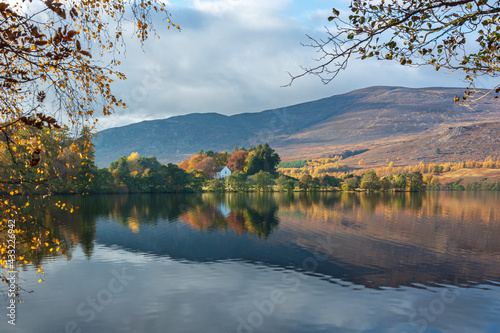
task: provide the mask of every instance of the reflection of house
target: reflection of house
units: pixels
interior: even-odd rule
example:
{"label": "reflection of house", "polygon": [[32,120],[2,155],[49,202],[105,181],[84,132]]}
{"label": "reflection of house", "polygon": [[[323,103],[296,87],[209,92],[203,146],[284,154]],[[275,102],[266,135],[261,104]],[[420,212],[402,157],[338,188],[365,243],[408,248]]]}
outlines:
{"label": "reflection of house", "polygon": [[230,206],[226,206],[226,204],[222,202],[221,201],[219,208],[222,215],[227,218],[230,214],[231,213],[231,209]]}
{"label": "reflection of house", "polygon": [[218,167],[215,171],[216,171],[215,176],[214,178],[219,179],[224,179],[228,176],[232,174],[231,173],[230,169],[226,166],[222,167]]}

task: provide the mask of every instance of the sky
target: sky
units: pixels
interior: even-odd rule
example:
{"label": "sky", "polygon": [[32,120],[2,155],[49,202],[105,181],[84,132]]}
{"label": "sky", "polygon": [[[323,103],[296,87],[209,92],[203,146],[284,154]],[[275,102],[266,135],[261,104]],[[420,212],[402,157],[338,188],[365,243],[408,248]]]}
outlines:
{"label": "sky", "polygon": [[127,102],[127,108],[117,110],[113,115],[99,119],[98,130],[153,119],[162,119],[181,114],[213,112],[229,115],[247,112],[257,112],[319,99],[371,86],[380,85],[414,87],[466,87],[459,75],[436,72],[431,68],[410,68],[401,66],[395,62],[368,60],[356,60],[331,83],[325,86],[318,77],[308,76],[295,81],[291,87],[282,87],[288,84],[290,78],[288,73],[297,74],[301,72],[301,66],[309,67],[315,64],[316,51],[301,44],[308,42],[307,34],[316,38],[325,38],[329,15],[333,7],[343,9],[349,4],[345,1],[302,0],[170,0],[168,8],[171,12],[173,22],[181,26],[181,31],[169,30],[161,26],[161,20],[156,25],[160,39],[152,38],[141,48],[137,40],[130,39],[122,65],[117,69],[125,73],[128,80],[114,84],[115,95]]}

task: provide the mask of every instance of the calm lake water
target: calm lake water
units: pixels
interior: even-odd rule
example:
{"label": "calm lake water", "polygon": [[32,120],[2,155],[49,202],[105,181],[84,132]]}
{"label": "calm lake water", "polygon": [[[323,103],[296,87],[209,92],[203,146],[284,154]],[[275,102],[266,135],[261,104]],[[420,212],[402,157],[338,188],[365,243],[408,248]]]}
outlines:
{"label": "calm lake water", "polygon": [[395,332],[399,333],[422,332],[500,332],[500,192],[428,192],[417,193],[349,194],[345,193],[281,194],[113,195],[63,198],[80,206],[79,212],[69,215],[55,211],[57,223],[49,222],[53,232],[64,241],[64,253],[48,252],[39,259],[47,274],[39,284],[34,267],[27,266],[20,273],[23,303],[17,305],[16,327],[7,324],[6,294],[3,288],[0,332],[107,332]]}

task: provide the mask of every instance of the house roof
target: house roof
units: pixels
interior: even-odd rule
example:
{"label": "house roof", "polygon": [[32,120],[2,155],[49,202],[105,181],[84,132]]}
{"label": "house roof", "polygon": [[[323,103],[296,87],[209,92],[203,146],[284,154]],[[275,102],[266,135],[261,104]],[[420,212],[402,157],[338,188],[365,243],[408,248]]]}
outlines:
{"label": "house roof", "polygon": [[227,167],[225,166],[221,167],[219,167],[215,168],[216,173],[217,172],[220,172],[225,168]]}

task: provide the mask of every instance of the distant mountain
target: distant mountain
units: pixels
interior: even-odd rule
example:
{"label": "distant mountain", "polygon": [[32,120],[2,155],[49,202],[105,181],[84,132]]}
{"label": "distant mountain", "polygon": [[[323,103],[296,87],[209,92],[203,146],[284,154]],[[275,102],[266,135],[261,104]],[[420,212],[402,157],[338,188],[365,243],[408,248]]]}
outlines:
{"label": "distant mountain", "polygon": [[196,113],[159,120],[146,121],[121,127],[104,130],[98,134],[99,140],[95,140],[97,166],[104,167],[121,156],[136,152],[143,156],[155,156],[163,163],[172,162],[177,163],[201,150],[232,151],[235,145],[248,147],[260,143],[268,142],[286,160],[312,158],[341,153],[346,150],[371,149],[400,141],[442,133],[450,127],[465,126],[476,123],[500,122],[500,102],[486,97],[469,107],[459,106],[453,100],[454,95],[463,95],[463,89],[453,88],[424,88],[420,89],[397,87],[371,87],[306,103],[255,113],[246,113],[229,116],[212,113]]}

